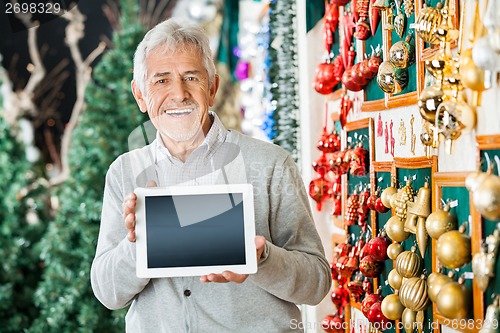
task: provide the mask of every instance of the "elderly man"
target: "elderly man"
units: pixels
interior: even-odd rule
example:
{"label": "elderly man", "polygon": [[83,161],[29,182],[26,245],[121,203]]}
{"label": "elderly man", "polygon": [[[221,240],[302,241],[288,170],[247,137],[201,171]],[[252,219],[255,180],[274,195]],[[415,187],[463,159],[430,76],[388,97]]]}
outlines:
{"label": "elderly man", "polygon": [[[92,265],[91,280],[95,295],[108,309],[118,309],[130,305],[126,319],[126,332],[218,332],[295,332],[302,317],[296,304],[318,304],[329,291],[331,284],[331,272],[313,221],[307,196],[297,168],[290,156],[280,147],[247,137],[235,131],[226,130],[215,113],[208,111],[213,106],[219,83],[207,38],[200,28],[180,25],[172,20],[167,20],[149,31],[135,52],[132,92],[142,113],[147,112],[157,132],[155,140],[150,144],[122,155],[113,162],[107,173],[100,230],[96,254]],[[135,230],[135,188],[147,186],[148,182],[159,186],[231,183],[251,183],[254,189],[258,273],[249,276],[227,271],[206,276],[147,279],[136,277]]]}

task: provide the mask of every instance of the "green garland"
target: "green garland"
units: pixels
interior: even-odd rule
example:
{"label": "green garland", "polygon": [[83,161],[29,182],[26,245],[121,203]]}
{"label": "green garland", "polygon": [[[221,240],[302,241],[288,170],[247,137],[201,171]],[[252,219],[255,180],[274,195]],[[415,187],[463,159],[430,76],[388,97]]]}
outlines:
{"label": "green garland", "polygon": [[271,84],[272,104],[274,111],[273,116],[276,135],[272,138],[273,142],[289,152],[297,163],[300,157],[299,148],[299,109],[298,78],[297,41],[295,28],[296,24],[296,7],[294,1],[281,1],[273,0],[270,5],[270,38],[271,44],[269,51],[271,64],[269,72],[269,76]]}

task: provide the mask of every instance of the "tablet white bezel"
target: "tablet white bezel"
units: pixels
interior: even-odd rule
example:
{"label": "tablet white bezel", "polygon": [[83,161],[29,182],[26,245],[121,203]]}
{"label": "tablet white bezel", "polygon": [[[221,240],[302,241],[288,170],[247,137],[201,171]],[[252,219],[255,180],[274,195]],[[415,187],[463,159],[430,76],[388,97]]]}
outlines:
{"label": "tablet white bezel", "polygon": [[[226,270],[241,274],[254,274],[257,270],[257,265],[255,239],[255,225],[253,187],[251,184],[225,184],[221,185],[179,186],[147,188],[138,188],[134,191],[137,197],[136,206],[136,273],[138,277],[143,278],[175,277],[186,276],[200,276],[212,273],[219,274]],[[147,250],[145,198],[149,196],[167,196],[190,195],[217,194],[223,194],[226,193],[242,193],[243,203],[245,251],[246,264],[240,265],[207,266],[185,267],[148,268],[147,264],[148,260],[148,255]]]}

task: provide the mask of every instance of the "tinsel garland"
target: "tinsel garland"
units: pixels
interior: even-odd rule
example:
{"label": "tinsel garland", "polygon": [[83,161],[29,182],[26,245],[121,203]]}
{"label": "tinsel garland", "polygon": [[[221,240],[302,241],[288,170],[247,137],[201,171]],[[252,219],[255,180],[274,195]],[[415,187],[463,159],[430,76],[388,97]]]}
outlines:
{"label": "tinsel garland", "polygon": [[271,65],[269,73],[271,84],[272,101],[274,128],[276,135],[272,138],[273,142],[289,152],[297,163],[299,159],[299,113],[298,78],[297,44],[296,27],[296,6],[294,1],[281,1],[273,0],[270,4],[270,34],[271,46],[269,50]]}

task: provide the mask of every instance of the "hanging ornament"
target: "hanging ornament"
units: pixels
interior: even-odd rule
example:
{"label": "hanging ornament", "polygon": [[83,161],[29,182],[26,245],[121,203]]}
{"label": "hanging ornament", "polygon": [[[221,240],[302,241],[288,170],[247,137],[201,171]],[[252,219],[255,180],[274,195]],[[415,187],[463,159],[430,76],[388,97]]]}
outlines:
{"label": "hanging ornament", "polygon": [[402,253],[404,250],[403,246],[399,243],[393,243],[389,245],[387,249],[387,256],[392,260],[396,260],[396,259],[400,253]]}
{"label": "hanging ornament", "polygon": [[420,10],[417,18],[415,24],[415,30],[418,36],[425,42],[430,44],[434,44],[439,42],[438,37],[434,34],[437,29],[441,25],[443,18],[441,14],[442,4],[440,1],[436,6],[436,8],[424,4],[424,7]]}
{"label": "hanging ornament", "polygon": [[414,121],[415,119],[412,113],[410,120],[410,135],[411,145],[410,150],[413,155],[415,155],[416,141],[416,136],[414,132]]}
{"label": "hanging ornament", "polygon": [[380,88],[386,93],[398,94],[399,93],[406,88],[409,80],[408,72],[406,68],[402,69],[395,68],[390,61],[385,61],[380,64],[378,73],[377,78],[377,82]]}
{"label": "hanging ornament", "polygon": [[321,176],[321,175],[311,181],[309,185],[309,194],[312,199],[316,201],[316,209],[321,212],[322,206],[324,201],[330,197],[331,193],[332,183],[324,178],[325,177]]}
{"label": "hanging ornament", "polygon": [[380,112],[378,115],[377,128],[377,137],[382,137],[383,135],[383,124]]}
{"label": "hanging ornament", "polygon": [[405,17],[402,12],[401,7],[401,0],[395,0],[396,12],[396,16],[395,16],[393,25],[394,29],[400,38],[402,38],[404,32],[405,26]]}
{"label": "hanging ornament", "polygon": [[[474,279],[482,291],[485,292],[488,286],[490,278],[493,278],[495,275],[495,265],[498,248],[500,245],[500,229],[497,228],[492,235],[489,235],[486,239],[485,244],[482,244],[480,248],[480,252],[474,255],[472,261],[472,268],[474,275]],[[490,247],[490,250],[487,249]]]}
{"label": "hanging ornament", "polygon": [[384,297],[380,294],[381,290],[380,288],[374,293],[366,296],[362,302],[361,305],[361,310],[363,314],[364,314],[366,318],[370,309],[372,305],[383,300]]}
{"label": "hanging ornament", "polygon": [[349,282],[347,285],[347,289],[349,289],[351,297],[356,303],[359,302],[364,292],[363,287],[363,283],[362,281],[363,277],[361,274],[357,274],[354,280]]}
{"label": "hanging ornament", "polygon": [[381,231],[378,236],[370,240],[367,244],[368,248],[367,247],[368,254],[372,256],[375,259],[381,261],[388,259],[387,252],[387,250],[391,242],[385,237],[386,235],[385,231]]}
{"label": "hanging ornament", "polygon": [[450,204],[445,204],[442,209],[434,212],[429,215],[426,220],[426,229],[430,237],[436,240],[444,233],[458,228],[458,222],[456,216],[449,212],[450,208]]}
{"label": "hanging ornament", "polygon": [[396,269],[392,269],[389,273],[387,280],[389,284],[393,289],[398,290],[400,289],[403,281],[403,277],[400,275],[399,274]]}
{"label": "hanging ornament", "polygon": [[406,221],[408,205],[409,202],[413,202],[416,194],[412,187],[412,181],[409,177],[404,187],[400,190],[398,195],[396,199],[396,205],[395,213],[402,221]]}
{"label": "hanging ornament", "polygon": [[406,333],[414,333],[415,329],[417,328],[417,324],[416,319],[417,312],[412,310],[408,308],[405,308],[402,314],[401,319],[402,324],[404,329]]}
{"label": "hanging ornament", "polygon": [[389,51],[389,59],[392,65],[399,69],[403,69],[409,67],[415,63],[415,49],[414,45],[410,43],[413,36],[409,34],[404,41],[399,41],[392,45]]}
{"label": "hanging ornament", "polygon": [[401,319],[402,314],[405,308],[401,303],[398,291],[397,291],[393,294],[389,295],[384,298],[381,304],[381,309],[384,316],[391,320],[397,320]]}
{"label": "hanging ornament", "polygon": [[408,232],[404,230],[404,221],[403,221],[396,215],[394,215],[386,222],[385,229],[386,232],[388,237],[392,240],[398,242],[402,242],[408,238],[411,234]]}
{"label": "hanging ornament", "polygon": [[403,4],[404,8],[404,11],[407,18],[409,18],[412,14],[414,11],[414,1],[412,0],[404,0]]}
{"label": "hanging ornament", "polygon": [[458,231],[456,230],[448,231],[440,236],[437,242],[436,251],[437,257],[442,264],[447,267],[452,269],[459,268],[471,261],[471,237],[465,234],[465,225],[462,225]]}
{"label": "hanging ornament", "polygon": [[479,333],[498,333],[499,331],[498,318],[500,318],[500,295],[497,295],[493,303],[487,307],[483,327],[479,331]]}
{"label": "hanging ornament", "polygon": [[[432,193],[429,187],[428,181],[426,181],[423,187],[420,188],[414,202],[407,202],[407,216],[405,224],[405,230],[412,233],[417,234],[417,226],[419,222],[424,226],[425,236],[427,236],[427,232],[425,230],[425,220],[431,212],[431,197]],[[424,242],[424,239],[420,240]],[[422,255],[424,253],[421,251]],[[423,248],[425,249],[425,245]],[[418,236],[417,239],[418,242]]]}
{"label": "hanging ornament", "polygon": [[369,17],[370,25],[370,29],[373,37],[374,36],[375,36],[378,26],[380,19],[380,15],[379,11],[374,5],[376,1],[377,0],[370,0]]}
{"label": "hanging ornament", "polygon": [[357,147],[353,149],[350,162],[350,174],[357,176],[363,176],[367,174],[369,167],[369,163],[368,150],[363,147],[362,141],[360,141],[357,146]]}
{"label": "hanging ornament", "polygon": [[334,247],[333,252],[335,257],[339,257],[348,256],[349,253],[351,252],[352,246],[349,242],[349,238],[347,238],[344,243],[340,243],[336,246]]}
{"label": "hanging ornament", "polygon": [[353,102],[349,96],[344,94],[341,99],[340,104],[340,110],[339,114],[341,126],[343,129],[347,121],[347,117],[353,106]]}
{"label": "hanging ornament", "polygon": [[376,260],[373,256],[369,255],[366,255],[359,263],[359,269],[364,276],[373,278],[378,276],[383,272],[384,268],[384,262],[379,260]]}
{"label": "hanging ornament", "polygon": [[405,278],[409,278],[417,276],[422,272],[423,266],[423,261],[421,256],[415,252],[417,247],[413,246],[410,251],[404,251],[397,257],[396,262],[396,270],[401,276]]}
{"label": "hanging ornament", "polygon": [[359,207],[359,195],[358,195],[356,190],[354,190],[353,194],[349,196],[346,205],[345,219],[344,223],[348,226],[355,225],[358,217],[358,215],[357,211]]}
{"label": "hanging ornament", "polygon": [[341,286],[334,288],[331,295],[331,299],[333,303],[339,311],[339,314],[342,315],[343,313],[343,308],[349,304],[349,293],[347,289]]}
{"label": "hanging ornament", "polygon": [[373,304],[368,312],[368,316],[367,317],[368,321],[376,326],[379,330],[383,331],[389,329],[393,326],[391,320],[386,317],[383,313],[381,307],[382,302],[377,302]]}
{"label": "hanging ornament", "polygon": [[321,326],[323,330],[327,333],[343,333],[344,331],[344,322],[342,316],[338,315],[328,315],[323,318],[321,322]]}
{"label": "hanging ornament", "polygon": [[427,275],[423,274],[419,277],[413,277],[409,278],[403,282],[400,291],[400,299],[402,304],[406,307],[416,312],[421,311],[427,308],[430,303],[427,292],[427,283],[426,276]]}
{"label": "hanging ornament", "polygon": [[363,281],[363,291],[368,295],[372,294],[373,290],[373,286],[371,281],[370,280],[370,279],[365,277]]}
{"label": "hanging ornament", "polygon": [[492,174],[494,167],[490,166],[487,172],[473,172],[467,177],[465,185],[468,190],[472,192],[472,196],[473,202],[477,210],[480,212],[482,216],[490,220],[495,220],[500,219],[500,177]]}
{"label": "hanging ornament", "polygon": [[339,18],[339,7],[336,3],[331,3],[327,1],[325,4],[325,15],[323,19],[324,21],[323,36],[325,43],[325,48],[328,55],[331,51],[331,49],[334,42],[334,34],[338,26]]}
{"label": "hanging ornament", "polygon": [[461,277],[458,282],[451,282],[444,285],[441,289],[438,295],[435,303],[439,312],[445,317],[449,319],[462,319],[466,318],[471,309],[472,302],[471,293],[469,289],[464,284],[465,279]]}
{"label": "hanging ornament", "polygon": [[389,137],[388,124],[389,123],[385,122],[385,129],[384,133],[385,145],[385,154],[388,154],[389,152]]}
{"label": "hanging ornament", "polygon": [[358,16],[356,19],[356,30],[353,36],[360,40],[366,40],[372,35],[369,22],[368,21],[370,0],[356,0],[356,9]]}
{"label": "hanging ornament", "polygon": [[432,302],[436,302],[439,293],[442,287],[448,283],[453,282],[452,275],[453,277],[453,271],[450,271],[450,276],[445,275],[441,273],[441,267],[439,267],[437,271],[430,274],[427,280],[428,290],[428,294],[429,298]]}
{"label": "hanging ornament", "polygon": [[390,127],[390,141],[391,147],[390,151],[393,158],[394,157],[395,143],[395,139],[393,133],[393,122],[391,118]]}
{"label": "hanging ornament", "polygon": [[404,124],[404,121],[401,117],[400,121],[400,125],[398,129],[399,138],[399,142],[400,146],[405,146],[406,144],[406,128]]}

